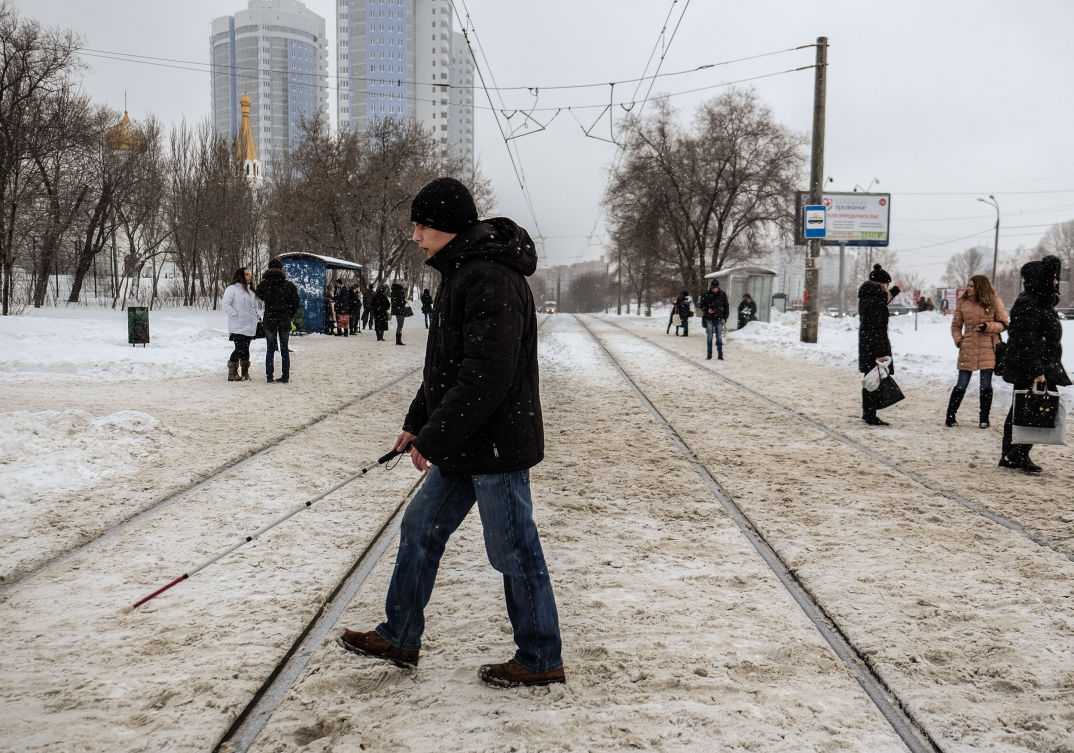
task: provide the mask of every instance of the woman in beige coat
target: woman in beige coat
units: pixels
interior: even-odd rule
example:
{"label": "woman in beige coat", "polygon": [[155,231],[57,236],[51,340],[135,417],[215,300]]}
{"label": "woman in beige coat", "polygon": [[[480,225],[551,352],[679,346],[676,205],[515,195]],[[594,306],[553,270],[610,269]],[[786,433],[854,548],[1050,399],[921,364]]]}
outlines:
{"label": "woman in beige coat", "polygon": [[949,427],[957,426],[956,414],[964,396],[973,371],[980,371],[980,405],[979,428],[989,428],[989,415],[993,393],[991,383],[995,359],[995,344],[999,341],[1000,335],[1009,325],[1009,319],[1001,299],[995,292],[988,278],[983,275],[975,275],[969,281],[962,295],[957,302],[951,326],[951,330],[955,345],[959,348],[957,382],[951,393],[947,410],[945,424]]}

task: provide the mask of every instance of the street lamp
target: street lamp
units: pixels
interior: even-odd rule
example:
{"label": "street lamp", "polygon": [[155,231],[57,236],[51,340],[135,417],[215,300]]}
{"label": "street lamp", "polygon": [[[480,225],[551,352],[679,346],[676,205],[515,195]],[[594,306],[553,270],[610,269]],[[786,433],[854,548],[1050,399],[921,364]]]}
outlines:
{"label": "street lamp", "polygon": [[[864,193],[868,193],[872,186],[879,183],[879,179],[874,177],[869,183],[866,188],[861,191]],[[854,192],[858,192],[861,188],[860,184],[856,184],[853,190]]]}
{"label": "street lamp", "polygon": [[998,243],[1000,223],[1000,210],[998,202],[993,195],[989,195],[988,199],[978,198],[977,201],[993,206],[996,211],[994,254],[992,274],[992,284],[995,285],[996,280],[998,257]]}

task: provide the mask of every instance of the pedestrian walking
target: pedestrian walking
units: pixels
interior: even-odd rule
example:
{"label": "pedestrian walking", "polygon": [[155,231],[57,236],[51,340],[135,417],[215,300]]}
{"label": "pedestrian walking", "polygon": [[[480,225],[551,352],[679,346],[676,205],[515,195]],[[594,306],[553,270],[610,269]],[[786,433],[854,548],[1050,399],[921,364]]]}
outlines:
{"label": "pedestrian walking", "polygon": [[706,360],[712,360],[712,348],[714,336],[716,343],[718,360],[724,360],[723,351],[723,335],[727,319],[729,315],[729,302],[727,296],[720,288],[720,281],[714,277],[710,283],[709,290],[701,295],[698,304],[702,312],[702,323],[706,331]]}
{"label": "pedestrian walking", "polygon": [[344,631],[339,643],[349,650],[416,667],[425,623],[424,607],[429,601],[446,543],[476,502],[479,508],[486,551],[492,566],[503,574],[504,592],[517,650],[510,661],[480,666],[479,679],[494,686],[544,685],[564,682],[558,612],[533,513],[528,470],[543,460],[544,444],[537,357],[537,323],[534,300],[526,278],[536,270],[537,255],[529,234],[508,218],[479,221],[471,193],[455,179],[441,178],[424,187],[412,202],[413,239],[427,256],[427,264],[441,274],[431,325],[423,381],[405,419],[394,449],[409,450],[414,466],[429,474],[407,509],[400,527],[398,554],[386,598],[386,620],[369,632]]}
{"label": "pedestrian walking", "polygon": [[402,341],[402,331],[405,323],[407,304],[404,286],[398,282],[394,282],[391,286],[390,300],[391,302],[391,314],[396,320],[396,345],[406,345]]}
{"label": "pedestrian walking", "polygon": [[257,331],[258,320],[256,295],[252,280],[252,274],[248,268],[240,267],[234,274],[231,284],[225,289],[222,300],[222,306],[227,315],[228,322],[229,340],[235,343],[228,362],[228,381],[239,381],[248,380],[250,363],[249,346]]}
{"label": "pedestrian walking", "polygon": [[384,333],[388,328],[391,307],[388,295],[388,286],[383,284],[373,297],[372,308],[372,316],[374,329],[376,333],[377,340],[384,341]]}
{"label": "pedestrian walking", "polygon": [[349,321],[350,311],[353,304],[350,289],[343,282],[342,278],[337,278],[334,284],[333,297],[334,309],[336,317],[334,334],[337,336],[349,336]]}
{"label": "pedestrian walking", "polygon": [[429,325],[429,318],[433,309],[433,298],[428,288],[425,288],[421,295],[421,310],[424,316],[425,324],[425,328],[428,329]]}
{"label": "pedestrian walking", "polygon": [[757,305],[754,301],[749,293],[745,293],[742,300],[738,306],[738,329],[741,329],[756,318]]}
{"label": "pedestrian walking", "polygon": [[[688,336],[688,332],[689,318],[693,316],[693,312],[691,308],[689,294],[684,290],[676,300],[675,305],[675,312],[679,318],[682,331],[682,336]],[[676,327],[676,334],[678,334],[678,327]]]}
{"label": "pedestrian walking", "polygon": [[360,317],[362,305],[360,286],[356,283],[350,286],[350,298],[351,304],[349,314],[349,331],[351,335],[360,333]]}
{"label": "pedestrian walking", "polygon": [[363,301],[362,324],[365,329],[373,329],[374,325],[372,313],[373,308],[372,304],[375,296],[375,289],[371,283],[367,287],[363,296]]}
{"label": "pedestrian walking", "polygon": [[[263,320],[266,336],[266,356],[265,365],[267,382],[288,383],[290,370],[290,352],[288,345],[292,321],[301,305],[297,288],[294,283],[287,279],[280,259],[274,258],[268,262],[267,268],[257,289],[256,296],[264,302],[265,311]],[[274,358],[277,348],[281,355],[281,378],[274,380]]]}
{"label": "pedestrian walking", "polygon": [[[874,369],[881,358],[893,356],[888,335],[889,303],[900,291],[897,285],[889,287],[892,278],[879,264],[875,264],[869,275],[869,279],[860,286],[858,293],[859,333],[859,371],[864,374]],[[862,420],[869,425],[885,426],[890,425],[878,417],[871,393],[862,386]],[[889,374],[894,372],[894,361],[889,365]]]}
{"label": "pedestrian walking", "polygon": [[[1071,381],[1062,364],[1062,326],[1055,308],[1057,304],[1061,263],[1058,257],[1049,255],[1038,261],[1031,261],[1021,267],[1023,290],[1016,300],[1010,312],[1009,336],[1003,378],[1014,385],[1014,390],[1026,390],[1035,384],[1048,389],[1070,385]],[[1042,470],[1029,456],[1033,445],[1012,443],[1013,403],[1004,423],[1000,467],[1020,469],[1029,474],[1040,474]]]}
{"label": "pedestrian walking", "polygon": [[990,409],[993,398],[992,377],[995,364],[995,347],[1000,334],[1009,327],[1009,319],[1001,299],[995,292],[988,278],[983,275],[975,275],[968,282],[961,297],[957,301],[951,324],[951,331],[954,342],[959,351],[957,362],[958,375],[956,384],[950,395],[944,424],[949,427],[957,426],[956,414],[964,397],[973,372],[980,370],[979,383],[980,387],[979,428],[988,428]]}

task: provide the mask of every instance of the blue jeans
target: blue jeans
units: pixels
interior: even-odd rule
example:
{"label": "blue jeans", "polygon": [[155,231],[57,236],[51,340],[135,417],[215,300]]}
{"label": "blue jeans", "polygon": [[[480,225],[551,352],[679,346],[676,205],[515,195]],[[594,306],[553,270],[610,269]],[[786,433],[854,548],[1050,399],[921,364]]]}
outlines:
{"label": "blue jeans", "polygon": [[[980,389],[991,389],[993,369],[982,369],[980,372]],[[959,389],[964,390],[967,388],[972,375],[972,371],[964,370],[959,370],[956,386]]]}
{"label": "blue jeans", "polygon": [[447,541],[477,502],[489,561],[503,576],[508,615],[512,623],[517,651],[513,660],[533,672],[548,672],[562,667],[560,634],[555,600],[532,511],[528,470],[484,475],[443,474],[433,465],[422,487],[409,505],[402,520],[398,553],[386,600],[386,621],[376,627],[376,633],[393,645],[406,650],[419,650],[424,629],[424,609],[430,598]]}
{"label": "blue jeans", "polygon": [[277,338],[279,342],[278,348],[281,354],[282,368],[281,379],[289,380],[289,369],[290,363],[288,347],[288,342],[290,331],[290,324],[278,330],[273,330],[266,326],[266,341],[267,345],[266,356],[266,377],[272,377],[274,369],[274,355],[277,349]]}
{"label": "blue jeans", "polygon": [[711,358],[712,352],[713,335],[715,334],[718,356],[722,358],[723,338],[723,334],[725,326],[725,322],[715,319],[705,319],[704,324],[706,331],[706,344],[707,358]]}

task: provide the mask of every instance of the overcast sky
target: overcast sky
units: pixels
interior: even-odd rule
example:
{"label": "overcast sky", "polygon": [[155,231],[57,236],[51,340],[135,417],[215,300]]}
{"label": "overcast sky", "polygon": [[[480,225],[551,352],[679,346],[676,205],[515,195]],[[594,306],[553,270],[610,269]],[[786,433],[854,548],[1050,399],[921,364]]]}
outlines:
{"label": "overcast sky", "polygon": [[[606,252],[604,220],[598,209],[616,146],[586,135],[609,137],[607,102],[633,102],[637,113],[649,87],[627,82],[646,71],[671,74],[752,56],[766,56],[681,75],[661,75],[650,96],[667,95],[686,121],[700,102],[721,94],[729,82],[764,76],[737,86],[752,86],[784,126],[808,135],[812,123],[813,70],[781,73],[814,62],[815,48],[787,51],[826,35],[829,40],[825,173],[829,190],[850,191],[856,186],[891,193],[891,245],[902,271],[915,271],[938,284],[949,255],[979,243],[991,249],[996,211],[976,199],[993,194],[1001,207],[1000,254],[1035,245],[1050,225],[1074,218],[1074,99],[1072,95],[1074,3],[1067,0],[920,0],[742,1],[708,0],[454,0],[460,14],[467,17],[487,86],[537,88],[536,98],[527,90],[491,92],[495,111],[483,91],[476,91],[476,153],[481,170],[494,181],[497,210],[544,237],[543,264],[557,264],[592,259]],[[84,86],[93,97],[122,109],[125,90],[133,120],[152,112],[166,123],[201,120],[210,114],[208,55],[211,19],[246,7],[241,0],[13,0],[21,14],[77,30],[88,50],[168,58],[192,63],[114,61],[87,51]],[[529,196],[524,195],[500,131],[521,129],[528,109],[546,129],[511,141]],[[307,0],[307,6],[328,20],[330,74],[334,74],[334,0]],[[617,121],[625,114],[619,103],[611,110]],[[580,84],[600,84],[589,88],[555,89]]]}

